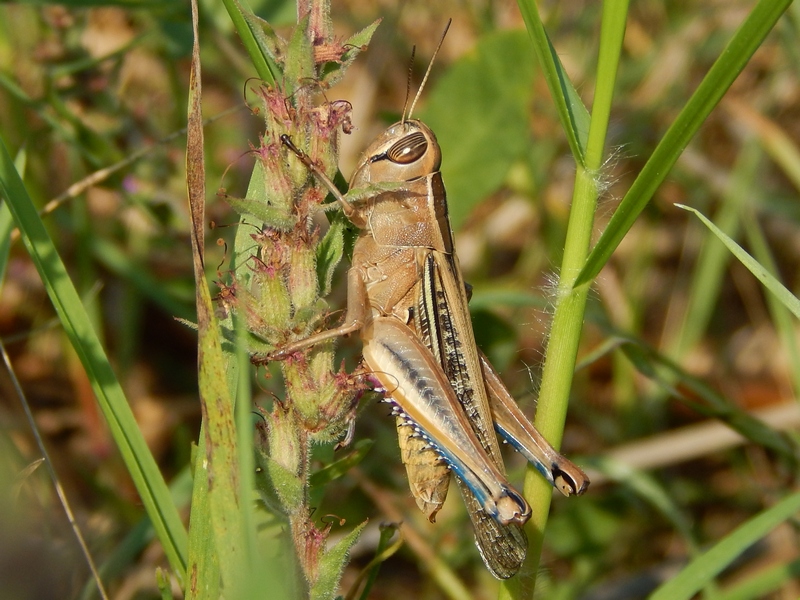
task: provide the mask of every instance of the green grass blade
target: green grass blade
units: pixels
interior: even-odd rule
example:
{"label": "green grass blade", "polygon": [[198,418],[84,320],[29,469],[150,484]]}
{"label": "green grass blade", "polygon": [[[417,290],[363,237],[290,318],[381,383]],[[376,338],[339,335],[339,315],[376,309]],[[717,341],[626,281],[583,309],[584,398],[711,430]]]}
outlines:
{"label": "green grass blade", "polygon": [[[794,323],[787,309],[773,295],[769,294],[765,297],[776,329],[787,351],[791,366],[790,373],[792,379],[795,397],[800,399],[800,342],[797,336]],[[763,265],[770,272],[778,272],[778,268],[757,219],[744,219],[743,224],[749,244],[759,263]]]}
{"label": "green grass blade", "polygon": [[650,596],[650,600],[676,600],[689,599],[736,559],[743,552],[754,543],[766,535],[779,524],[794,516],[800,509],[800,493],[795,493],[785,498],[773,507],[762,512],[739,527],[716,544],[708,551],[693,561],[676,576],[657,590]]}
{"label": "green grass blade", "polygon": [[591,122],[586,145],[586,167],[596,172],[602,167],[608,126],[612,109],[612,104],[625,31],[629,0],[611,0],[604,3],[601,27],[601,33],[596,76],[596,88],[592,106]]}
{"label": "green grass blade", "polygon": [[279,70],[270,56],[268,40],[260,26],[265,23],[256,17],[246,5],[246,0],[223,0],[224,5],[239,36],[260,78],[271,85],[275,83]]}
{"label": "green grass blade", "polygon": [[760,0],[728,44],[657,146],[615,212],[575,281],[576,287],[589,282],[597,275],[665,178],[683,150],[739,74],[785,10],[791,4],[791,0]]}
{"label": "green grass blade", "polygon": [[579,165],[585,165],[585,153],[589,130],[590,115],[566,73],[555,49],[549,39],[542,23],[535,0],[518,0],[518,5],[530,36],[539,62],[543,70],[547,84],[552,96],[572,154]]}
{"label": "green grass blade", "polygon": [[733,240],[696,209],[682,205],[676,203],[677,207],[693,212],[720,240],[749,271],[787,308],[800,320],[800,300],[795,296],[784,286],[763,266]]}
{"label": "green grass blade", "polygon": [[[11,243],[11,234],[14,228],[14,219],[7,202],[2,202],[0,205],[0,289],[4,281],[10,255]],[[15,165],[17,172],[24,174],[26,162],[26,153],[23,148],[18,154],[18,161]]]}
{"label": "green grass blade", "polygon": [[716,600],[758,600],[769,597],[771,593],[777,592],[783,586],[791,582],[800,579],[800,558],[790,562],[769,567],[738,583],[734,587],[719,594]]}
{"label": "green grass blade", "polygon": [[217,549],[215,545],[209,489],[209,481],[206,457],[205,427],[201,427],[200,442],[192,459],[193,469],[193,485],[189,528],[188,557],[189,571],[186,578],[189,583],[184,591],[188,600],[220,597],[221,575]]}
{"label": "green grass blade", "polygon": [[164,480],[133,416],[126,398],[87,314],[84,305],[17,172],[4,143],[0,139],[0,190],[20,230],[23,241],[42,279],[61,323],[86,372],[110,430],[146,510],[152,521],[173,570],[182,578],[186,568],[187,534]]}
{"label": "green grass blade", "polygon": [[[110,552],[106,553],[104,560],[99,569],[103,581],[112,581],[121,576],[135,564],[137,559],[153,541],[155,534],[152,523],[146,515],[126,531],[125,536]],[[189,505],[192,488],[192,475],[188,466],[181,470],[169,484],[170,492],[175,505],[182,508]],[[88,579],[77,599],[82,600],[94,600],[97,596],[97,587],[93,579]]]}
{"label": "green grass blade", "polygon": [[14,223],[13,217],[7,204],[5,202],[0,205],[0,286],[4,280],[10,254],[10,250],[11,242],[10,238]]}
{"label": "green grass blade", "polygon": [[[798,445],[789,437],[769,426],[712,389],[700,379],[691,375],[670,359],[634,340],[620,347],[626,356],[641,374],[657,382],[674,397],[701,414],[719,419],[746,438],[755,443],[770,449],[784,456],[791,461],[796,461],[798,454]],[[692,393],[687,395],[681,388]]]}
{"label": "green grass blade", "polygon": [[[666,354],[672,358],[678,360],[687,354],[702,337],[717,307],[724,278],[730,257],[723,244],[713,237],[707,237],[704,241],[693,272],[688,301],[680,326],[675,328],[666,342]],[[731,237],[735,237],[739,230],[742,217],[742,208],[747,197],[751,195],[753,183],[760,162],[761,152],[757,146],[751,143],[744,148],[737,161],[729,184],[715,217],[721,230]]]}

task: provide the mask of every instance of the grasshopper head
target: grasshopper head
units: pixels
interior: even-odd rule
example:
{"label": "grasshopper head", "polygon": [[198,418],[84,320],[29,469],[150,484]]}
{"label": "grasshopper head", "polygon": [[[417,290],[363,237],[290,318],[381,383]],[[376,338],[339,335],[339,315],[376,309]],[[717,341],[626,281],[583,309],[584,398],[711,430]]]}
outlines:
{"label": "grasshopper head", "polygon": [[350,182],[350,189],[367,186],[371,183],[410,181],[438,171],[441,163],[441,151],[433,131],[419,120],[412,119],[398,122],[387,129],[366,149]]}

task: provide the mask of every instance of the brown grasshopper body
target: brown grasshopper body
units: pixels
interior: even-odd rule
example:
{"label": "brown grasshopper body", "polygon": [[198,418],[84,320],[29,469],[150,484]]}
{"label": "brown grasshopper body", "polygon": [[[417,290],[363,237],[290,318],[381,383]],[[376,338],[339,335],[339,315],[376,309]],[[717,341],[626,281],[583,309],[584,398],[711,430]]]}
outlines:
{"label": "brown grasshopper body", "polygon": [[270,356],[278,359],[318,342],[359,330],[363,341],[363,356],[376,384],[395,405],[401,449],[413,496],[432,521],[446,495],[451,471],[455,473],[476,532],[476,542],[486,565],[499,579],[513,576],[524,559],[527,543],[522,527],[531,514],[527,502],[507,481],[494,428],[523,453],[553,485],[565,494],[581,494],[589,483],[584,473],[552,448],[524,416],[488,361],[475,346],[465,288],[453,243],[440,171],[441,151],[432,130],[418,120],[406,119],[388,128],[367,148],[350,182],[350,198],[342,196],[312,161],[285,136],[281,139],[307,167],[321,179],[338,200],[346,216],[361,230],[348,276],[348,306],[344,325],[291,344]]}

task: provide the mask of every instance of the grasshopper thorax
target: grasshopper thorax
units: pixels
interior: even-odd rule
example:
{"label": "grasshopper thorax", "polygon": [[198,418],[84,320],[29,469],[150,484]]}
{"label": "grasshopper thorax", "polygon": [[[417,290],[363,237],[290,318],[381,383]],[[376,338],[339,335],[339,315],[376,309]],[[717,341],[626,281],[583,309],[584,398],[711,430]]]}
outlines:
{"label": "grasshopper thorax", "polygon": [[410,181],[437,172],[441,163],[441,150],[433,132],[428,126],[416,119],[409,119],[394,124],[384,131],[366,150],[362,156],[350,182],[351,189],[367,186],[372,183]]}

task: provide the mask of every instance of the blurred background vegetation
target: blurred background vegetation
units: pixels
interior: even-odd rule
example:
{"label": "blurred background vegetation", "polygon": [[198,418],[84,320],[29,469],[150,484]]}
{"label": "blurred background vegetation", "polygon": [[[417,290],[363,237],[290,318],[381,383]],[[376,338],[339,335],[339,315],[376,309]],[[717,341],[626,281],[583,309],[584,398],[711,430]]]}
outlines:
{"label": "blurred background vegetation", "polygon": [[[591,296],[562,451],[592,473],[592,487],[582,499],[555,499],[545,544],[540,591],[542,598],[643,598],[687,561],[796,486],[796,464],[772,450],[733,435],[704,416],[710,406],[731,411],[755,411],[770,423],[770,436],[798,426],[798,326],[773,305],[761,286],[680,203],[699,209],[768,265],[795,295],[800,287],[800,11],[793,5],[716,109],[597,280]],[[145,437],[168,480],[185,481],[191,442],[197,439],[200,417],[196,388],[195,333],[174,318],[195,319],[184,167],[185,127],[191,30],[188,3],[133,1],[0,4],[0,136],[24,165],[24,182],[40,208],[57,199],[44,218],[110,354]],[[473,291],[476,336],[528,413],[532,414],[576,169],[536,60],[520,61],[528,44],[516,3],[507,0],[440,3],[344,0],[332,6],[337,35],[345,38],[381,16],[383,20],[368,51],[325,98],[351,101],[355,131],[342,139],[341,170],[348,178],[363,147],[402,111],[411,45],[418,46],[413,85],[417,86],[448,17],[454,20],[418,112],[439,135],[459,256]],[[157,598],[154,569],[166,560],[144,525],[141,504],[99,413],[85,375],[58,325],[40,280],[21,243],[13,243],[0,298],[0,332],[94,556],[110,573],[113,598]],[[610,130],[608,160],[599,176],[605,190],[596,223],[598,233],[659,139],[752,6],[749,2],[644,1],[631,5]],[[25,469],[39,457],[10,381],[0,376],[0,581],[12,598],[79,598],[89,574],[44,469]],[[373,556],[380,521],[400,518],[414,525],[426,547],[449,563],[476,598],[493,598],[497,584],[482,567],[462,505],[454,492],[434,526],[424,521],[408,492],[387,407],[368,403],[357,422],[356,439],[375,440],[356,477],[344,476],[329,487],[317,514],[371,522],[343,578],[343,591]],[[250,63],[221,4],[201,3],[201,37],[208,187],[244,196],[261,124]],[[754,545],[722,576],[709,597],[796,598],[800,595],[797,523],[786,522]],[[543,2],[540,7],[551,40],[586,105],[591,106],[601,6],[591,2]],[[425,557],[408,543],[383,566],[370,598],[446,597],[426,574]],[[212,278],[230,243],[237,217],[222,200],[210,198],[207,218],[217,226],[210,235],[206,259]],[[293,2],[251,2],[254,11],[282,31],[295,21]],[[522,460],[509,454],[513,482],[522,478]],[[330,304],[344,307],[344,285],[337,286]],[[676,363],[669,375],[655,374],[652,364]],[[175,486],[180,507],[188,503],[186,483]],[[358,341],[345,341],[342,353],[357,354]],[[104,168],[95,180],[71,189]]]}

